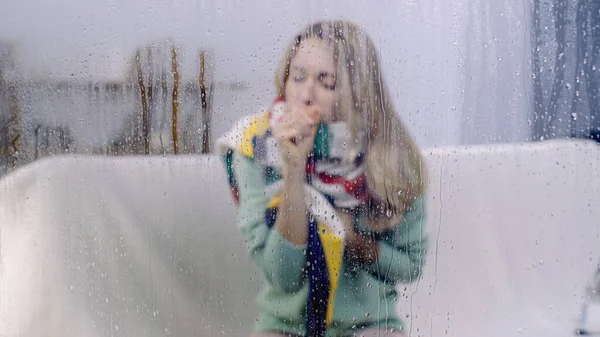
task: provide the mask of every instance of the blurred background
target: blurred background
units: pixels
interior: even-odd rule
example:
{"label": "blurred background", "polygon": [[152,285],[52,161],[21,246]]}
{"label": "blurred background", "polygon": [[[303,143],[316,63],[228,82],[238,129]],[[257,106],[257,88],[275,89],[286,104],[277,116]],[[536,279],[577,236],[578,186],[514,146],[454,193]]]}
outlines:
{"label": "blurred background", "polygon": [[190,1],[55,1],[25,0],[17,2],[3,1],[0,18],[0,175],[40,157],[60,153],[101,154],[171,154],[210,153],[215,140],[237,119],[269,104],[274,96],[273,74],[285,46],[299,29],[310,22],[322,18],[346,18],[365,26],[380,51],[385,77],[400,113],[421,146],[527,142],[556,138],[593,138],[600,126],[600,1],[589,0],[482,1],[478,0],[424,1]]}

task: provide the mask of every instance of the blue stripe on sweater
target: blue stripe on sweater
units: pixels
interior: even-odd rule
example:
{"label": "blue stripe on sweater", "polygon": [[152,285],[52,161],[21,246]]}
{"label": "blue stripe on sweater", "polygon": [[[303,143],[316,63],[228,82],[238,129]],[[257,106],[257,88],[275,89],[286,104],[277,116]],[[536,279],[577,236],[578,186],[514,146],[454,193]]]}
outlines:
{"label": "blue stripe on sweater", "polygon": [[330,287],[328,271],[323,246],[318,233],[318,228],[317,221],[311,216],[309,216],[307,251],[307,258],[309,263],[308,270],[308,280],[309,284],[308,297],[306,311],[306,317],[307,337],[321,337],[325,336],[326,328],[326,319]]}

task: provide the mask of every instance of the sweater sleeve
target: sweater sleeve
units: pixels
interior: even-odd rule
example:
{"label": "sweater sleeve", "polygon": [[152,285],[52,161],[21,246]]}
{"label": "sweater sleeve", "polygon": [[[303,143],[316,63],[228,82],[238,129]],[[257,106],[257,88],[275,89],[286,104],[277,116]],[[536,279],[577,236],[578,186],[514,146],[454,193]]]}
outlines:
{"label": "sweater sleeve", "polygon": [[288,241],[275,226],[269,227],[265,219],[265,214],[269,200],[265,193],[265,187],[260,170],[251,160],[236,152],[233,162],[234,173],[237,179],[239,195],[239,205],[237,217],[238,226],[247,242],[250,256],[265,276],[267,281],[274,287],[283,292],[294,292],[299,291],[305,281],[304,269],[306,262],[306,245],[298,246]]}
{"label": "sweater sleeve", "polygon": [[393,229],[384,233],[378,235],[379,252],[376,261],[365,266],[366,270],[380,280],[390,284],[395,284],[399,282],[405,282],[410,283],[416,280],[420,277],[425,260],[425,256],[428,248],[428,238],[425,228],[425,198],[420,196],[414,203],[405,215],[400,224]]}

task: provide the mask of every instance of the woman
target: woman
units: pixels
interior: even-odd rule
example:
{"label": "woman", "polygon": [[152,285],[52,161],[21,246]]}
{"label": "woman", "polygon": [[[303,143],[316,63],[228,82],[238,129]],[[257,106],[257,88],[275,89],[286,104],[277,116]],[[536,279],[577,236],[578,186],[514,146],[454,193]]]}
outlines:
{"label": "woman", "polygon": [[397,115],[380,73],[379,60],[371,40],[355,24],[339,21],[317,22],[301,31],[287,50],[276,78],[278,97],[270,109],[245,118],[218,141],[230,176],[229,182],[238,206],[238,224],[249,245],[250,255],[264,275],[266,284],[257,301],[261,310],[253,336],[402,336],[403,322],[395,312],[397,283],[415,281],[420,276],[427,245],[424,222],[425,167],[419,150]]}

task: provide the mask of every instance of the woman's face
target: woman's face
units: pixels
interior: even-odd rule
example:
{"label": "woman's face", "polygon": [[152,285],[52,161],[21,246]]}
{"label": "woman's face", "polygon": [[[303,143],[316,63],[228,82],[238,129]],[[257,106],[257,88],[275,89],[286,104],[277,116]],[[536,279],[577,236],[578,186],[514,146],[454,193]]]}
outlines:
{"label": "woman's face", "polygon": [[317,38],[308,38],[299,45],[295,55],[291,61],[289,73],[285,87],[285,92],[286,102],[292,106],[289,107],[297,111],[304,111],[307,106],[316,106],[319,111],[321,120],[327,122],[339,119],[335,112],[335,108],[338,89],[336,86],[336,69],[332,51],[323,41]]}

